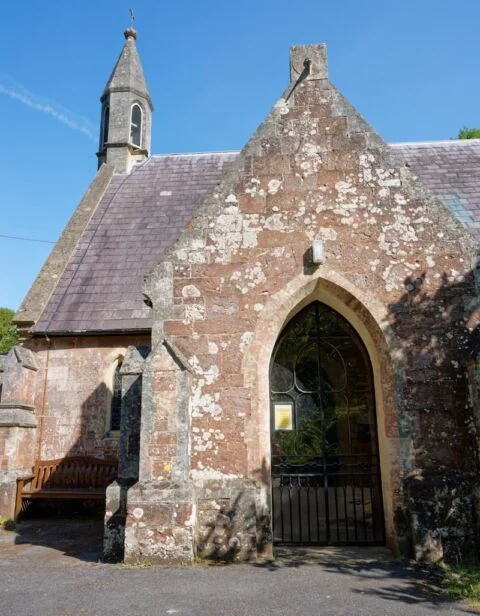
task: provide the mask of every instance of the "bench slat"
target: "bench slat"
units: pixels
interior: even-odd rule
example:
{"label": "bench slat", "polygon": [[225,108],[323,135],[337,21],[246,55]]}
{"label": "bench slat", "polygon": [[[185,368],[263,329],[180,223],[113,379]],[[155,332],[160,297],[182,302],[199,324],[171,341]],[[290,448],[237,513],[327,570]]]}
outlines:
{"label": "bench slat", "polygon": [[17,480],[17,492],[15,517],[20,512],[22,500],[29,499],[58,499],[62,498],[69,499],[101,499],[105,498],[106,487],[117,477],[118,462],[114,460],[105,460],[88,457],[73,457],[63,459],[44,461],[39,461],[34,465],[32,477]]}

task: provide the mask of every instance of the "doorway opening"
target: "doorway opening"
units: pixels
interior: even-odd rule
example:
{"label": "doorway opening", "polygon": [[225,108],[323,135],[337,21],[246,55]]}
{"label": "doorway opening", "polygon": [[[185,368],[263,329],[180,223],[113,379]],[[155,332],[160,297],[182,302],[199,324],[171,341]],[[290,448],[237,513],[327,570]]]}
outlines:
{"label": "doorway opening", "polygon": [[292,318],[279,336],[272,355],[270,369],[273,536],[275,543],[318,545],[380,545],[385,543],[384,521],[372,367],[367,351],[360,337],[344,317],[327,305],[315,300]]}

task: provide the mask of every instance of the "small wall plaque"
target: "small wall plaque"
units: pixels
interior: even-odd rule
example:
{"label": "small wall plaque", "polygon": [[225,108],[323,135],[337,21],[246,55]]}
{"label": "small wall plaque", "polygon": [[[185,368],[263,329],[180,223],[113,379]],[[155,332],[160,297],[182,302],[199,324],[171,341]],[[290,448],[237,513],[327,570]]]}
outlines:
{"label": "small wall plaque", "polygon": [[274,410],[275,430],[292,431],[293,429],[293,407],[292,403],[275,403],[274,406]]}

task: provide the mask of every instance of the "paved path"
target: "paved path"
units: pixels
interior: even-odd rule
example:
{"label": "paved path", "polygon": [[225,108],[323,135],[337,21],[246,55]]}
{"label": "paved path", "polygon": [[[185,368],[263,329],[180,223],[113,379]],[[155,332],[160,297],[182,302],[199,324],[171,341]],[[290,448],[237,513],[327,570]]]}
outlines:
{"label": "paved path", "polygon": [[17,533],[0,532],[0,616],[160,616],[165,615],[196,616],[432,616],[436,612],[446,615],[461,615],[477,613],[468,607],[442,600],[426,582],[421,570],[394,561],[386,550],[368,549],[301,551],[294,554],[281,553],[278,562],[263,565],[197,566],[190,568],[131,568],[120,565],[108,565],[97,562],[101,527],[92,523],[69,523],[52,521],[20,525]]}

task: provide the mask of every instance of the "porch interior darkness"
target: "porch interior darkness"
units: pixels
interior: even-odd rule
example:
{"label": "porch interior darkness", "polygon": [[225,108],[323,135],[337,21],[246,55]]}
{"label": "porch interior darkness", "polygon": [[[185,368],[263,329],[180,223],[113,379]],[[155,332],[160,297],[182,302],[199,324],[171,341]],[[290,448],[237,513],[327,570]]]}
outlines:
{"label": "porch interior darkness", "polygon": [[271,408],[273,529],[275,543],[325,544],[384,544],[384,525],[372,369],[365,346],[356,332],[344,318],[325,304],[314,302],[297,314],[287,325],[280,336],[273,351],[270,372]]}

